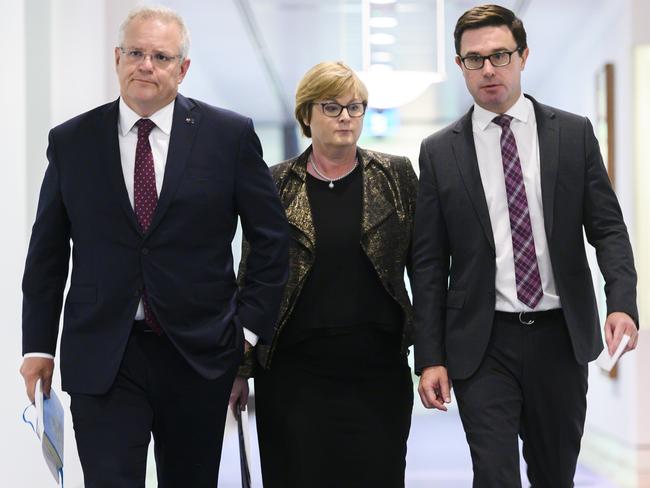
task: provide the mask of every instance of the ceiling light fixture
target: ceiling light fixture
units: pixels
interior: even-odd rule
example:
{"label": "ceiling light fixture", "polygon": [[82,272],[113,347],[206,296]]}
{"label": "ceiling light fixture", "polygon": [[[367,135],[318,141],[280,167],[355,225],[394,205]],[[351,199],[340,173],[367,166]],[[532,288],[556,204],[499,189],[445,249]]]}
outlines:
{"label": "ceiling light fixture", "polygon": [[375,28],[393,28],[397,26],[398,22],[396,18],[392,17],[372,17],[369,21],[370,27]]}
{"label": "ceiling light fixture", "polygon": [[[436,71],[398,70],[393,68],[388,64],[393,61],[393,57],[399,58],[399,46],[395,35],[379,32],[371,33],[371,28],[377,28],[373,23],[382,22],[377,20],[383,18],[393,18],[384,15],[372,17],[371,12],[372,6],[377,5],[393,4],[396,0],[362,0],[362,62],[363,70],[357,73],[369,90],[369,106],[378,109],[396,108],[411,102],[421,95],[431,84],[446,81],[445,56],[444,0],[435,0],[436,9],[435,16],[436,21],[435,28],[436,40],[433,48],[436,61]],[[391,53],[384,50],[376,50],[376,46],[386,46],[391,45]]]}
{"label": "ceiling light fixture", "polygon": [[373,64],[369,67],[370,71],[377,72],[386,72],[393,71],[393,67],[387,64],[377,63],[378,64]]}
{"label": "ceiling light fixture", "polygon": [[374,33],[370,35],[370,44],[377,45],[390,45],[394,44],[396,39],[394,35],[386,33]]}
{"label": "ceiling light fixture", "polygon": [[388,63],[392,62],[393,58],[392,54],[390,52],[384,51],[373,51],[371,55],[373,64],[374,63]]}

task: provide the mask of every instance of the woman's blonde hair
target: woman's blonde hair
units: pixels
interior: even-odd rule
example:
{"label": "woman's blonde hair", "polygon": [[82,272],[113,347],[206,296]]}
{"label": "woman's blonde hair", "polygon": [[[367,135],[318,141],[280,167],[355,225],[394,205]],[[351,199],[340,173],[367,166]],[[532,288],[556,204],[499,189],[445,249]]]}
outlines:
{"label": "woman's blonde hair", "polygon": [[362,102],[367,103],[368,97],[367,88],[351,68],[342,62],[323,62],[316,65],[307,72],[298,84],[295,99],[295,117],[300,125],[303,133],[307,137],[311,137],[310,127],[305,122],[311,121],[312,105],[316,100],[323,100],[332,99],[350,93],[361,98]]}

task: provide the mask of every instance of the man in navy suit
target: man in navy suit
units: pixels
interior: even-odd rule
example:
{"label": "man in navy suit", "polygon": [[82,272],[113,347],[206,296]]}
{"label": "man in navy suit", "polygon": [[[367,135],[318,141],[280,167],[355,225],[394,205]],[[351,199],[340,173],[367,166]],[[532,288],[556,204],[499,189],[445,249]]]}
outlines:
{"label": "man in navy suit", "polygon": [[419,392],[424,406],[446,411],[452,381],[472,457],[475,488],[520,488],[518,437],[522,437],[530,484],[536,488],[572,488],[586,413],[587,365],[603,349],[593,284],[586,256],[583,233],[596,251],[599,267],[604,277],[607,311],[604,328],[608,350],[613,353],[625,335],[630,336],[626,351],[637,347],[636,274],[628,234],[615,193],[610,184],[590,122],[586,118],[544,105],[521,92],[521,75],[529,55],[523,23],[509,10],[494,4],[473,7],[459,18],[454,33],[457,62],[475,104],[460,120],[423,140],[420,155],[420,188],[417,205],[413,251],[415,323],[415,367],[420,377]]}
{"label": "man in navy suit", "polygon": [[[41,378],[47,394],[51,385],[63,294],[67,279],[72,241],[72,273],[66,298],[61,343],[62,388],[70,394],[75,433],[86,487],[144,487],[147,447],[153,433],[159,487],[216,487],[228,395],[245,349],[258,340],[270,340],[288,267],[288,225],[250,119],[182,96],[176,92],[190,65],[188,32],[180,16],[165,8],[142,7],[131,12],[122,26],[114,60],[120,85],[120,99],[69,120],[49,132],[48,167],[43,182],[23,278],[23,374],[29,398],[33,400],[35,381]],[[239,218],[251,248],[245,285],[237,291],[230,247]]]}

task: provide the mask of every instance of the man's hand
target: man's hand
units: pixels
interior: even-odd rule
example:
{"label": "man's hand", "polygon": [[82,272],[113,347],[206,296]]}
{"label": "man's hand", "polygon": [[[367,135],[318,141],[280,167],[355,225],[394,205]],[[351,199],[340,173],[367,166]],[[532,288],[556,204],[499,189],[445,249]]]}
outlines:
{"label": "man's hand", "polygon": [[49,398],[54,368],[54,360],[49,358],[37,357],[24,358],[20,369],[20,373],[23,377],[25,384],[27,396],[32,403],[34,403],[35,386],[38,379],[40,378],[42,382],[42,388],[45,396]]}
{"label": "man's hand", "polygon": [[446,367],[442,366],[432,366],[424,369],[419,380],[418,392],[422,402],[426,408],[434,408],[443,411],[447,411],[446,403],[451,403],[450,390],[450,384]]}
{"label": "man's hand", "polygon": [[612,312],[607,317],[605,324],[605,336],[606,342],[610,356],[615,352],[624,335],[629,335],[630,339],[624,350],[623,354],[636,348],[638,340],[638,332],[635,324],[632,318],[627,314],[623,312]]}
{"label": "man's hand", "polygon": [[238,403],[241,411],[245,410],[247,405],[249,393],[248,379],[244,377],[240,376],[236,376],[232,388],[229,400],[229,405],[233,412],[233,413],[237,414],[235,410]]}

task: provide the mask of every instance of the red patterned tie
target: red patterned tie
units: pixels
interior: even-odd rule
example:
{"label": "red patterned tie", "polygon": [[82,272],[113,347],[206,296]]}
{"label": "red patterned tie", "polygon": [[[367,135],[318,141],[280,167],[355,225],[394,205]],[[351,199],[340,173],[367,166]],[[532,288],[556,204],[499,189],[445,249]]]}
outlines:
{"label": "red patterned tie", "polygon": [[519,300],[531,308],[535,307],[542,298],[543,293],[536,255],[535,245],[533,236],[521,166],[515,139],[510,124],[512,117],[507,115],[501,115],[494,118],[493,122],[502,128],[501,137],[501,147],[502,159],[508,203],[513,248],[517,294]]}
{"label": "red patterned tie", "polygon": [[[140,119],[136,124],[138,128],[138,138],[136,150],[134,173],[134,204],[136,217],[143,231],[146,232],[151,223],[158,199],[155,177],[154,161],[148,135],[156,125],[149,119]],[[146,323],[156,334],[161,335],[162,330],[148,302],[146,290],[143,290],[142,298]]]}

